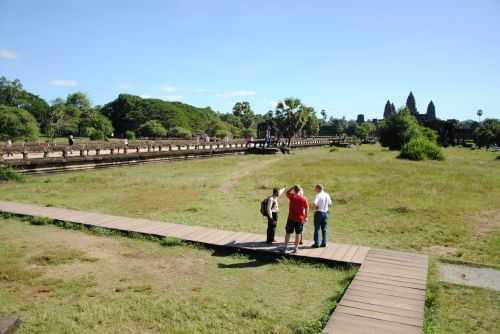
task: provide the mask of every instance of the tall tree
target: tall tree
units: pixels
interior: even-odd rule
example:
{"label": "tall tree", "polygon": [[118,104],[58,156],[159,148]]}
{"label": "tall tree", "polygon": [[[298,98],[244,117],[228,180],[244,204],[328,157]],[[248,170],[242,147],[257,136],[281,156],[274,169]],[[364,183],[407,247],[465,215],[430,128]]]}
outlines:
{"label": "tall tree", "polygon": [[251,108],[250,103],[246,101],[242,102],[237,102],[233,107],[233,115],[239,118],[241,123],[244,128],[245,135],[251,135],[250,130],[254,124],[255,116],[254,112]]}
{"label": "tall tree", "polygon": [[434,120],[436,119],[436,115],[435,106],[432,100],[431,100],[428,105],[427,108],[427,113],[426,111],[427,119],[430,120]]}
{"label": "tall tree", "polygon": [[480,108],[477,112],[477,117],[478,115],[479,122],[481,122],[481,118],[483,114],[483,110],[481,109]]}
{"label": "tall tree", "polygon": [[416,101],[414,96],[412,92],[410,90],[406,103],[406,108],[410,111],[411,115],[415,116],[418,115],[418,111],[416,105]]}
{"label": "tall tree", "polygon": [[292,138],[306,125],[308,118],[309,114],[312,110],[312,108],[303,105],[300,99],[296,98],[287,98],[283,101],[280,101],[277,105],[275,110],[276,124],[281,134],[288,139],[288,146],[290,146]]}

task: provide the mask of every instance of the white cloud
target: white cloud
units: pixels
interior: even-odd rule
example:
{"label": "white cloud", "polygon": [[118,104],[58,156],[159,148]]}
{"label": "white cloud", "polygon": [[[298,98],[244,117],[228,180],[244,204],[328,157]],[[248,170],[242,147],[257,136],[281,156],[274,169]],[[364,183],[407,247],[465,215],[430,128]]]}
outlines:
{"label": "white cloud", "polygon": [[17,58],[17,54],[14,50],[4,49],[0,49],[0,59],[11,60],[12,60]]}
{"label": "white cloud", "polygon": [[255,91],[247,90],[234,90],[236,91],[231,91],[217,94],[217,96],[226,97],[240,97],[255,96],[257,93]]}
{"label": "white cloud", "polygon": [[269,105],[270,105],[270,107],[274,109],[278,104],[278,102],[276,101],[271,101]]}
{"label": "white cloud", "polygon": [[75,80],[52,80],[48,82],[50,85],[62,87],[74,87],[78,85],[78,82]]}
{"label": "white cloud", "polygon": [[152,97],[151,96],[146,94],[143,94],[139,96],[144,99],[148,99]]}
{"label": "white cloud", "polygon": [[169,101],[178,101],[182,99],[184,97],[181,95],[166,95],[168,96],[164,96],[163,99]]}
{"label": "white cloud", "polygon": [[171,85],[164,85],[159,89],[162,91],[166,93],[172,93],[178,90],[177,89],[175,86]]}

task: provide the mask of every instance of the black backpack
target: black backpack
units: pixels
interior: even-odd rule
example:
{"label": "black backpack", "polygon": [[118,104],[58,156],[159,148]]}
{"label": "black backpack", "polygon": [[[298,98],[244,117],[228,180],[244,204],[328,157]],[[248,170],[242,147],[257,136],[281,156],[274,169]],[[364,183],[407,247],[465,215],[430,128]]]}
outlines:
{"label": "black backpack", "polygon": [[268,211],[267,209],[268,205],[269,197],[266,197],[265,199],[261,201],[260,208],[260,213],[265,217],[269,216],[268,215]]}

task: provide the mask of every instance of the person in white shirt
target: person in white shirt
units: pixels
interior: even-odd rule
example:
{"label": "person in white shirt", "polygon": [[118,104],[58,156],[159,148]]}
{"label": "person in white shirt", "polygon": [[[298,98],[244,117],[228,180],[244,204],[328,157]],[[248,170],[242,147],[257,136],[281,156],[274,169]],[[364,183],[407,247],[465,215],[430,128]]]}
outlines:
{"label": "person in white shirt", "polygon": [[[315,211],[314,218],[314,244],[311,246],[314,248],[322,247],[326,247],[328,230],[328,212],[333,203],[329,194],[324,191],[324,186],[318,183],[315,187],[316,196],[314,202]],[[321,232],[321,244],[320,241],[320,230]]]}

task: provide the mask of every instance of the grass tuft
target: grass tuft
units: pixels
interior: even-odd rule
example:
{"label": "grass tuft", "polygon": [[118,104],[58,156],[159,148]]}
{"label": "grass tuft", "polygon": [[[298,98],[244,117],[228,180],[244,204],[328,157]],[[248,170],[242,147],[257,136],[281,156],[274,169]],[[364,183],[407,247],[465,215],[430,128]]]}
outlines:
{"label": "grass tuft", "polygon": [[9,181],[22,182],[25,180],[24,176],[20,174],[12,168],[8,166],[4,166],[0,165],[0,182],[3,181]]}

